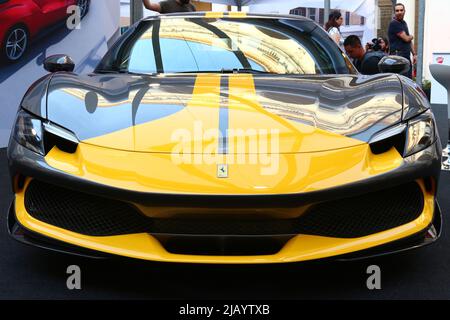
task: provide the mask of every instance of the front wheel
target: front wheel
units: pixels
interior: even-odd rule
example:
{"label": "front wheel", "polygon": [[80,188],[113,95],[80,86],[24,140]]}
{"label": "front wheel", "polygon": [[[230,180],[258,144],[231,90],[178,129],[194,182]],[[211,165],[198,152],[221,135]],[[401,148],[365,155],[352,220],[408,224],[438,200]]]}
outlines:
{"label": "front wheel", "polygon": [[6,61],[11,63],[17,61],[21,59],[25,53],[28,47],[29,39],[28,32],[24,26],[15,26],[8,31],[3,42],[2,47],[1,54]]}

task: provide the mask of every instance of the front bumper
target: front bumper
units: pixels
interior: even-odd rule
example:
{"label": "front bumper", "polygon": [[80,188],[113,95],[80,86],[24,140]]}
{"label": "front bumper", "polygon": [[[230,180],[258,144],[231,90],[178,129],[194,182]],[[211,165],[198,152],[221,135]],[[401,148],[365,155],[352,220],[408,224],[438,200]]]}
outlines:
{"label": "front bumper", "polygon": [[[431,244],[439,239],[442,231],[442,214],[439,205],[435,202],[433,219],[430,225],[415,234],[392,242],[387,244],[377,246],[367,249],[345,254],[334,256],[330,259],[341,261],[349,261],[369,258],[398,253],[423,247]],[[57,252],[96,259],[101,259],[114,258],[114,255],[84,248],[51,238],[24,228],[16,219],[14,199],[11,203],[8,213],[7,223],[10,236],[19,242],[36,247]]]}
{"label": "front bumper", "polygon": [[[144,260],[187,263],[214,263],[218,264],[237,263],[278,263],[295,262],[329,258],[345,260],[396,252],[422,246],[433,242],[439,238],[441,227],[441,214],[436,202],[435,195],[440,166],[440,146],[436,143],[425,150],[405,160],[401,166],[392,171],[360,181],[330,189],[298,195],[286,194],[275,195],[245,196],[171,195],[126,190],[86,180],[53,168],[46,163],[45,159],[15,143],[11,143],[8,152],[9,164],[16,192],[14,205],[10,209],[8,226],[12,236],[22,242],[49,249],[87,256],[100,257],[115,255]],[[189,206],[194,200],[204,202],[209,206],[215,207],[222,205],[231,208],[244,203],[258,203],[262,206],[278,207],[280,203],[288,207],[324,199],[340,198],[344,195],[355,195],[363,193],[367,190],[379,190],[411,181],[422,181],[421,187],[424,193],[424,208],[422,213],[416,220],[392,229],[358,238],[337,238],[299,234],[287,240],[282,249],[273,254],[257,255],[212,255],[178,254],[166,250],[160,239],[147,233],[140,233],[110,236],[88,236],[47,224],[32,217],[25,208],[23,191],[18,191],[19,176],[35,179],[108,198],[133,202],[170,203],[177,207]],[[423,186],[424,178],[432,182],[433,188]]]}
{"label": "front bumper", "polygon": [[[26,191],[32,180],[28,180],[22,191],[16,193],[14,203],[11,207],[8,222],[11,235],[20,241],[46,248],[51,248],[58,251],[71,252],[87,256],[117,255],[137,259],[166,262],[194,263],[237,264],[277,263],[296,262],[336,257],[340,259],[354,259],[363,256],[378,255],[424,245],[434,241],[439,237],[441,226],[440,210],[435,201],[434,190],[426,190],[424,183],[418,183],[424,195],[423,208],[419,216],[413,221],[388,230],[356,238],[341,238],[303,234],[294,235],[285,239],[281,249],[265,254],[232,254],[228,252],[221,254],[209,254],[192,252],[186,253],[173,252],[170,245],[159,234],[142,233],[102,236],[95,236],[78,233],[38,220],[28,212],[26,204]],[[215,240],[223,241],[224,245],[232,241],[239,241],[245,247],[250,240],[256,242],[260,248],[263,240],[274,240],[275,236],[215,236],[201,237],[193,235],[177,235],[175,242],[181,243],[195,241],[202,247]]]}

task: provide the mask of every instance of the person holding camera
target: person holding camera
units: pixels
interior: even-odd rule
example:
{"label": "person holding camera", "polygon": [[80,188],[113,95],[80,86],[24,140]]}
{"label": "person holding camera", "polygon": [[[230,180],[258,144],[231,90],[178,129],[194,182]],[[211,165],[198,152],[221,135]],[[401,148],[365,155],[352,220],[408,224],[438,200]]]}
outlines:
{"label": "person holding camera", "polygon": [[353,59],[354,64],[360,73],[367,75],[371,75],[379,73],[378,63],[387,54],[381,51],[381,46],[378,39],[373,39],[372,44],[368,44],[369,50],[366,50],[363,46],[359,37],[355,35],[351,35],[345,39],[344,44],[345,50],[348,56]]}
{"label": "person holding camera", "polygon": [[380,51],[386,53],[384,54],[389,54],[389,42],[386,37],[379,37],[378,39],[376,38],[373,39],[372,42],[366,44],[366,51]]}
{"label": "person holding camera", "polygon": [[387,54],[389,54],[390,50],[389,41],[387,38],[388,37],[379,37],[378,40],[380,47],[381,51]]}

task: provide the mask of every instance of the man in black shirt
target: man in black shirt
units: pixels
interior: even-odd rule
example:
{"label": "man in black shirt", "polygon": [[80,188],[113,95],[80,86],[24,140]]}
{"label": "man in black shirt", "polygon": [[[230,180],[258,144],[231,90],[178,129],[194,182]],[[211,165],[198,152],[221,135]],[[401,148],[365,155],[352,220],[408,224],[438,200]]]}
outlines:
{"label": "man in black shirt", "polygon": [[146,9],[158,12],[162,14],[168,13],[183,12],[192,12],[197,10],[194,5],[190,3],[190,0],[168,0],[162,1],[158,3],[152,3],[151,0],[143,0],[143,3]]}
{"label": "man in black shirt", "polygon": [[[415,65],[417,57],[415,53],[412,44],[412,40],[415,38],[409,33],[409,29],[407,24],[404,20],[405,12],[405,7],[402,3],[395,4],[395,16],[389,25],[388,31],[388,35],[390,44],[390,54],[401,56],[405,58],[409,61],[411,61],[411,53],[413,53]],[[412,76],[412,67],[407,76],[411,78]]]}
{"label": "man in black shirt", "polygon": [[348,56],[353,59],[353,63],[360,73],[367,75],[371,75],[379,73],[378,63],[385,55],[385,53],[378,51],[373,51],[367,52],[363,46],[359,37],[355,35],[351,35],[346,38],[344,42],[344,46]]}

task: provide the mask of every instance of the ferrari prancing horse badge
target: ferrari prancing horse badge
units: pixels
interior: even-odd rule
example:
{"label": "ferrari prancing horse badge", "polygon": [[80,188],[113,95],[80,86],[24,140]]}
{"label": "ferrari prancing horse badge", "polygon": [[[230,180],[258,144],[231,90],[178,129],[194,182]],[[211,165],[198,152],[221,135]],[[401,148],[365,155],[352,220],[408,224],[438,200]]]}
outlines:
{"label": "ferrari prancing horse badge", "polygon": [[224,164],[219,164],[217,168],[217,177],[220,178],[228,178],[228,165]]}

